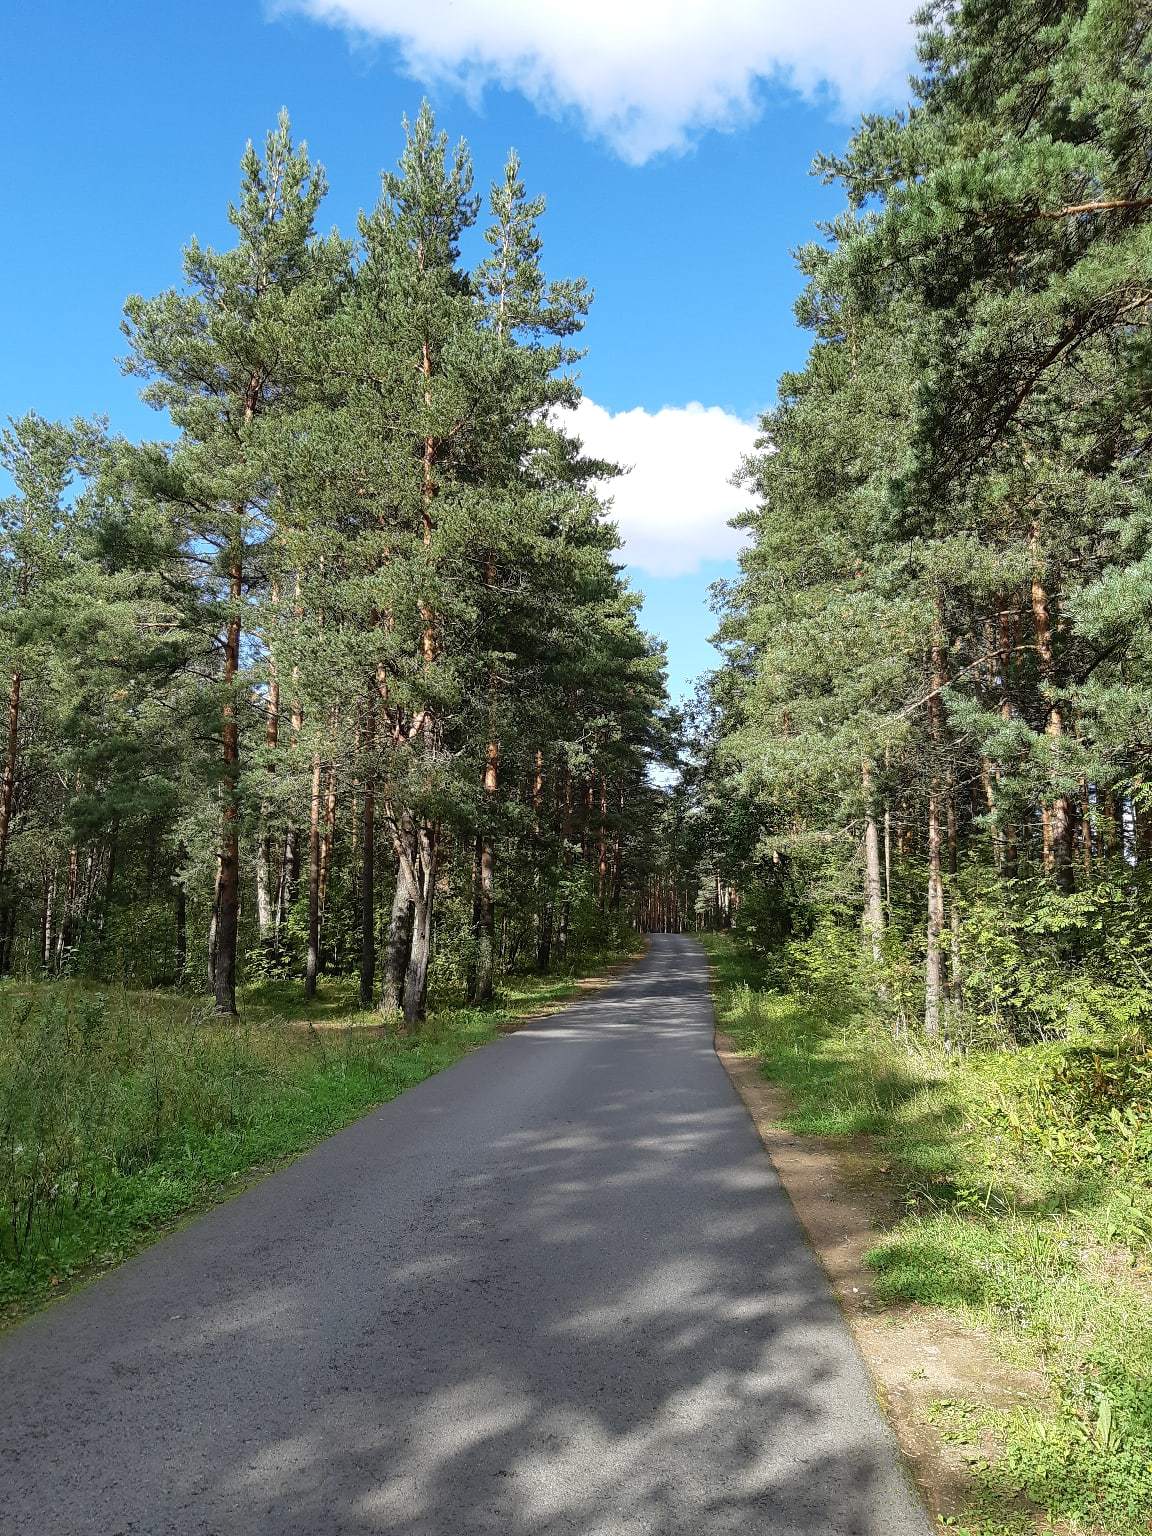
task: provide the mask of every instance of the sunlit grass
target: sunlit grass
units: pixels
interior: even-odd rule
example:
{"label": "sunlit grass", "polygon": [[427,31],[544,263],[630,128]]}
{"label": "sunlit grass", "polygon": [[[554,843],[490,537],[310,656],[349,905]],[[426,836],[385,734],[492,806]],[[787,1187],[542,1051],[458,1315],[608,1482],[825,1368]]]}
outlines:
{"label": "sunlit grass", "polygon": [[[1127,1535],[1152,1528],[1152,1210],[1147,1139],[1141,1140],[1151,1106],[1139,1099],[1115,1122],[1087,1123],[1059,1100],[1068,1051],[1059,1044],[959,1053],[896,1041],[850,983],[806,993],[767,989],[761,963],[728,936],[705,936],[716,974],[719,1021],[742,1051],[757,1058],[766,1076],[786,1087],[793,1107],[787,1123],[798,1133],[837,1137],[867,1134],[907,1213],[881,1237],[870,1257],[879,1299],[894,1304],[913,1302],[966,1316],[1050,1378],[1052,1399],[1005,1412],[964,1404],[941,1404],[941,1414],[963,1432],[992,1429],[1001,1454],[975,1471],[980,1491],[970,1518],[954,1527],[984,1536],[1037,1527],[1018,1510],[1022,1494],[1048,1513],[1052,1529]],[[1076,1048],[1097,1051],[1107,1066],[1109,1042]]]}
{"label": "sunlit grass", "polygon": [[360,1007],[355,980],[325,980],[316,999],[305,1001],[299,983],[272,981],[242,990],[238,1023],[214,1018],[209,1001],[168,991],[143,992],[80,983],[0,984],[0,1304],[10,1316],[46,1298],[65,1284],[119,1260],[189,1213],[216,1202],[261,1171],[281,1163],[511,1028],[524,1014],[555,1008],[579,989],[574,977],[503,977],[497,1000],[485,1009],[435,1005],[421,1029],[406,1034],[397,1020]]}

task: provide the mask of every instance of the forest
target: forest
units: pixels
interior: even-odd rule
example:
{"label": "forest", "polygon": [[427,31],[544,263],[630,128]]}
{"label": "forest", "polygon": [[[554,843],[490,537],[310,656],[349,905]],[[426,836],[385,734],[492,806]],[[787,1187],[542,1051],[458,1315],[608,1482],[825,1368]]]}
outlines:
{"label": "forest", "polygon": [[[888,1192],[888,1223],[868,1256],[879,1306],[922,1306],[993,1339],[1044,1386],[1008,1409],[939,1400],[932,1423],[978,1463],[961,1528],[976,1533],[1146,1531],[1152,1515],[1152,24],[1147,0],[932,0],[919,15],[919,69],[906,110],[872,114],[814,168],[843,206],[796,254],[807,362],[764,387],[758,449],[733,471],[750,494],[739,573],[713,588],[719,662],[682,710],[667,700],[663,644],[642,630],[603,485],[615,474],[566,428],[590,287],[544,276],[540,219],[515,154],[482,200],[466,146],[450,147],[426,105],[406,128],[398,165],[352,236],[319,233],[325,175],[282,116],[261,150],[246,150],[227,250],[189,242],[180,287],[124,306],[125,366],[166,424],[154,442],[126,441],[98,420],[13,419],[0,444],[11,491],[0,504],[0,644],[8,703],[0,802],[0,1302],[20,1304],[132,1247],[245,1172],[288,1156],[448,1063],[607,960],[637,955],[646,932],[695,932],[710,954],[719,1023],[790,1097],[790,1129],[868,1148]],[[322,1041],[323,1008],[370,1028]],[[263,1027],[306,1024],[296,1045]]]}
{"label": "forest", "polygon": [[968,1446],[977,1490],[953,1523],[972,1531],[1143,1531],[1152,1512],[1152,1315],[1148,1286],[1152,1217],[1152,476],[1152,18],[1146,5],[1100,0],[935,4],[920,12],[919,71],[908,110],[864,117],[844,149],[813,169],[843,196],[844,211],[796,254],[804,285],[796,315],[812,339],[804,368],[784,376],[742,477],[752,496],[740,576],[714,590],[722,664],[697,693],[682,776],[664,813],[664,887],[677,923],[701,929],[723,977],[719,1012],[735,1038],[791,1096],[793,1130],[870,1144],[895,1208],[869,1258],[882,1304],[923,1304],[965,1318],[1038,1373],[1015,1407],[943,1398],[929,1412],[945,1442]]}
{"label": "forest", "polygon": [[797,255],[805,285],[796,313],[813,337],[806,368],[784,377],[743,476],[754,497],[741,576],[716,592],[722,664],[697,699],[694,746],[670,824],[675,866],[701,871],[676,894],[680,922],[738,923],[766,947],[828,923],[862,927],[877,1003],[899,1031],[936,1040],[1034,1039],[1105,1018],[1121,1030],[1144,1019],[1152,964],[1152,691],[1149,684],[1152,227],[1152,134],[1148,113],[1149,39],[1136,6],[1035,4],[930,8],[921,35],[922,73],[911,112],[866,119],[841,155],[821,160],[816,172],[842,190],[847,210]]}
{"label": "forest", "polygon": [[15,492],[3,500],[3,620],[8,712],[0,811],[0,971],[210,989],[220,1015],[236,1014],[238,982],[294,977],[311,998],[322,976],[357,975],[361,1005],[417,1023],[425,1016],[434,946],[445,989],[486,1004],[498,969],[539,968],[602,948],[632,916],[652,807],[647,765],[669,751],[661,649],[641,631],[596,485],[612,467],[587,459],[563,419],[578,397],[574,345],[592,296],[584,280],[548,281],[541,268],[540,199],[528,196],[514,154],[482,210],[466,145],[450,149],[425,105],[354,238],[316,232],[326,179],[282,117],[260,154],[247,148],[228,250],[188,243],[181,288],[125,304],[126,367],[176,435],[143,444],[112,437],[99,421],[13,420],[0,450]]}
{"label": "forest", "polygon": [[549,280],[542,267],[542,198],[528,195],[515,153],[482,199],[465,143],[450,147],[426,104],[404,130],[399,161],[352,237],[318,231],[326,179],[283,113],[261,150],[247,146],[225,250],[189,240],[180,287],[124,304],[125,367],[159,417],[155,441],[128,441],[99,420],[11,419],[0,439],[9,492],[0,503],[0,639],[7,696],[0,826],[0,1304],[19,1308],[151,1239],[174,1220],[327,1135],[571,992],[580,979],[633,952],[664,793],[652,771],[674,759],[677,722],[666,701],[664,647],[642,631],[600,484],[618,468],[587,456],[566,423],[578,396],[575,343],[593,296],[584,280]]}

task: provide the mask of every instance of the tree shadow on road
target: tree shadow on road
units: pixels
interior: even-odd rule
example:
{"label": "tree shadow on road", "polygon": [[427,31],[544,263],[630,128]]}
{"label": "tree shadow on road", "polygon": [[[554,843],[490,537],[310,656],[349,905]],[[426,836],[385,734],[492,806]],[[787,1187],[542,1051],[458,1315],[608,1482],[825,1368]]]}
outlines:
{"label": "tree shadow on road", "polygon": [[[21,1371],[14,1416],[27,1450],[14,1464],[17,1512],[36,1507],[36,1534],[133,1531],[261,1536],[453,1536],[474,1531],[513,1536],[750,1536],[890,1536],[926,1532],[827,1286],[711,1049],[701,960],[683,940],[608,991],[453,1068],[159,1247],[55,1314],[16,1332],[0,1365]],[[48,1487],[35,1434],[58,1436],[68,1475]],[[85,1351],[85,1328],[94,1318],[101,1337]],[[554,1071],[561,1052],[573,1053],[570,1072]],[[524,1114],[524,1085],[542,1085]]]}

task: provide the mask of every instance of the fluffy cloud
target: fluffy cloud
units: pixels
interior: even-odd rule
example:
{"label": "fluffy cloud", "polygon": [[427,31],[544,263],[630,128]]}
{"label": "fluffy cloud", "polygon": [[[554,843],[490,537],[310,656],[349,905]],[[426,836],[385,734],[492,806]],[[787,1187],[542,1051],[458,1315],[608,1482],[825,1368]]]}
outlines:
{"label": "fluffy cloud", "polygon": [[640,408],[613,413],[585,398],[577,409],[572,427],[590,454],[629,467],[629,472],[605,485],[624,544],[623,555],[628,563],[654,576],[675,576],[697,571],[702,560],[733,558],[742,544],[742,534],[728,526],[728,521],[747,505],[747,495],[728,482],[754,444],[757,426],[719,408],[696,403],[649,412]]}
{"label": "fluffy cloud", "polygon": [[273,6],[301,11],[359,35],[386,39],[398,46],[405,69],[424,81],[451,80],[476,93],[491,81],[521,92],[545,112],[577,112],[590,132],[608,141],[626,160],[639,164],[661,151],[683,149],[697,130],[732,126],[753,117],[762,82],[780,82],[809,97],[826,90],[847,113],[902,97],[911,51],[910,0],[672,0],[452,0],[274,0]]}

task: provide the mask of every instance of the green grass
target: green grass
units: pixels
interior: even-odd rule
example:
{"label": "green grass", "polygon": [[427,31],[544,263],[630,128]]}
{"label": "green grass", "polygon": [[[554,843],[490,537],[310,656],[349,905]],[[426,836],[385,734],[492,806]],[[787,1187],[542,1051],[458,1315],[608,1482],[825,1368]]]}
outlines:
{"label": "green grass", "polygon": [[[317,1000],[305,1003],[298,984],[271,982],[245,989],[237,1026],[214,1020],[205,1002],[172,992],[141,992],[75,983],[0,983],[0,1316],[10,1319],[141,1248],[179,1220],[228,1196],[256,1175],[289,1159],[495,1037],[522,1015],[560,1003],[577,989],[574,977],[507,977],[492,1008],[437,1007],[419,1033],[408,1036],[382,1030],[378,1016],[359,1009],[354,982],[323,982]],[[600,967],[590,959],[585,975]]]}
{"label": "green grass", "polygon": [[941,1423],[966,1441],[989,1429],[1001,1451],[976,1473],[980,1492],[970,1515],[951,1528],[989,1536],[1037,1528],[1020,1509],[1021,1494],[1046,1513],[1046,1528],[1127,1536],[1152,1529],[1152,1137],[1147,1054],[1141,1041],[1090,1040],[951,1054],[896,1042],[850,979],[789,992],[767,988],[762,962],[725,935],[704,936],[716,971],[718,1017],[741,1051],[757,1057],[766,1076],[786,1087],[794,1107],[789,1122],[794,1131],[832,1137],[868,1134],[907,1212],[870,1254],[880,1299],[939,1307],[981,1323],[1010,1355],[1045,1372],[1052,1400],[1001,1412],[969,1404],[940,1404]]}

